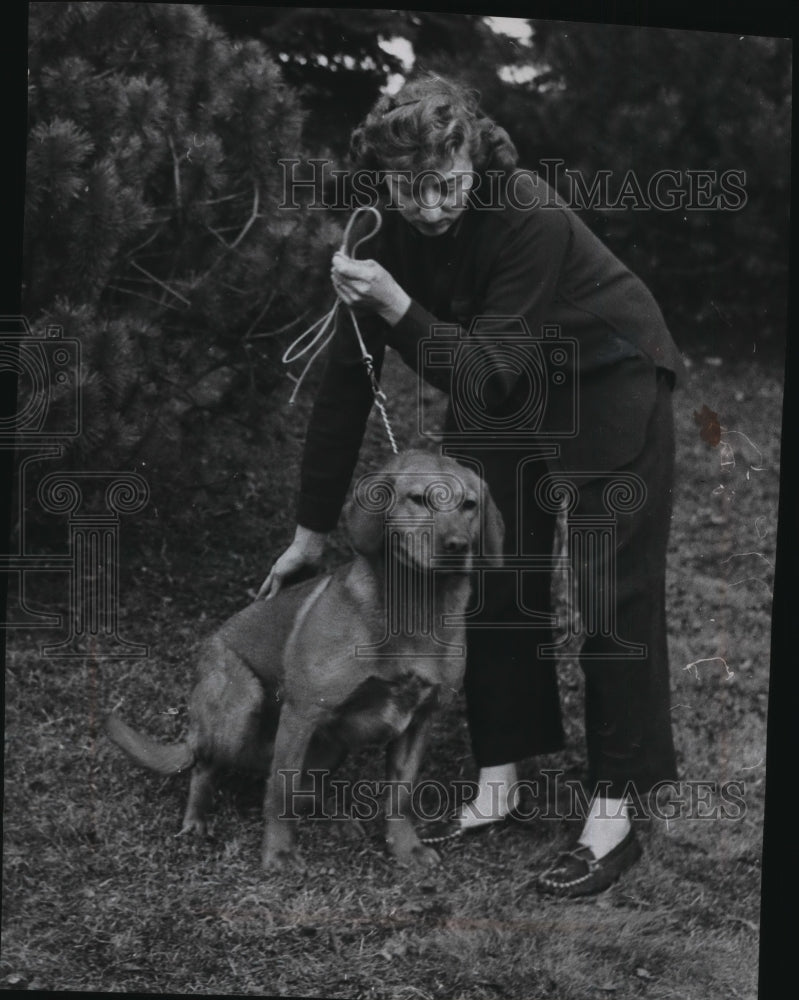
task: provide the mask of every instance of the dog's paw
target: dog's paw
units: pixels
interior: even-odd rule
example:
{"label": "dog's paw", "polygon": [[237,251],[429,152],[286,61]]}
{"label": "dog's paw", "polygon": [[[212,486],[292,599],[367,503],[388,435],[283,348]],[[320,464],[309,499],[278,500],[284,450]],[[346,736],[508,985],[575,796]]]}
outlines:
{"label": "dog's paw", "polygon": [[175,837],[189,836],[206,837],[208,832],[206,820],[196,817],[185,817],[180,830],[175,835]]}
{"label": "dog's paw", "polygon": [[390,844],[391,852],[398,863],[413,868],[429,868],[437,866],[441,860],[439,853],[432,847],[417,842],[405,844],[400,847],[394,844]]}
{"label": "dog's paw", "polygon": [[295,850],[283,848],[284,849],[269,849],[265,850],[262,856],[262,867],[265,872],[272,872],[305,870],[305,864],[301,855]]}
{"label": "dog's paw", "polygon": [[437,866],[441,861],[441,855],[432,847],[419,843],[413,847],[410,853],[410,863],[413,867],[428,868]]}

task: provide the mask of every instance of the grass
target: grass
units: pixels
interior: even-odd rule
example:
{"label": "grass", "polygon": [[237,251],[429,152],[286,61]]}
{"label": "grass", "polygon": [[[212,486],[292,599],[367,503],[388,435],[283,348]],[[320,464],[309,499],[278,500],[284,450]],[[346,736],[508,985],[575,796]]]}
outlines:
{"label": "grass", "polygon": [[[196,428],[196,445],[207,456],[205,486],[189,483],[179,495],[153,480],[150,507],[123,524],[120,630],[125,639],[150,644],[150,658],[124,661],[46,659],[38,651],[54,635],[20,629],[9,634],[6,679],[3,928],[0,982],[6,988],[154,993],[255,994],[383,1000],[636,997],[710,1000],[756,995],[771,589],[776,533],[782,372],[772,364],[711,365],[697,356],[675,404],[678,433],[678,476],[668,581],[674,724],[682,777],[690,781],[744,781],[745,812],[738,819],[654,821],[643,833],[645,856],[615,887],[588,901],[568,902],[537,897],[530,881],[570,834],[563,820],[510,827],[448,847],[441,867],[421,874],[397,868],[383,850],[380,822],[366,823],[366,837],[352,842],[341,829],[306,822],[299,833],[308,871],[265,877],[259,869],[261,786],[248,776],[236,776],[219,795],[208,842],[175,839],[186,791],[184,778],[162,779],[134,769],[104,738],[98,724],[105,711],[118,705],[133,723],[167,741],[183,735],[196,641],[248,599],[291,532],[291,507],[309,395],[293,414],[267,407],[253,428],[217,416]],[[474,777],[461,701],[439,720],[422,776],[449,780]],[[560,665],[568,749],[537,763],[579,776],[583,771],[581,674],[573,661]],[[413,382],[398,366],[386,373],[388,404],[403,444],[412,444]],[[705,404],[718,413],[723,427],[746,435],[729,434],[736,465],[721,465],[721,451],[702,441],[692,414]],[[368,468],[387,452],[380,424],[372,421],[362,454]],[[382,777],[374,754],[363,753],[348,765],[344,777]],[[56,609],[63,600],[58,580],[42,581],[38,601]],[[347,549],[336,535],[327,558],[335,564]]]}

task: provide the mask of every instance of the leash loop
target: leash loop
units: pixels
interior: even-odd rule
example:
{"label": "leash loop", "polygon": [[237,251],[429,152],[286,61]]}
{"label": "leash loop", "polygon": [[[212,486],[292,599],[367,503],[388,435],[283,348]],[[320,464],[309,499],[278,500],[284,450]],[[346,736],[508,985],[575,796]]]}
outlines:
{"label": "leash loop", "polygon": [[[294,378],[295,385],[289,400],[293,404],[304,379],[317,357],[327,346],[335,333],[339,308],[344,305],[349,315],[358,343],[366,371],[369,378],[375,403],[380,413],[393,453],[397,454],[399,449],[390,423],[385,405],[387,398],[378,383],[374,368],[374,358],[367,350],[353,309],[345,304],[338,295],[330,310],[299,335],[288,347],[282,357],[283,364],[289,364],[312,351],[299,376]],[[377,234],[382,225],[382,217],[375,206],[360,206],[353,212],[345,228],[339,252],[353,259],[359,247]],[[370,212],[374,220],[373,228],[361,236],[348,250],[349,239],[356,219],[361,212]]]}
{"label": "leash loop", "polygon": [[[377,208],[373,206],[359,206],[353,213],[347,223],[340,248],[340,252],[356,260],[356,251],[361,244],[376,236],[382,225],[382,218]],[[359,214],[365,211],[372,213],[374,220],[374,224],[372,230],[360,237],[353,246],[351,251],[348,251],[347,246],[350,234],[355,221]]]}

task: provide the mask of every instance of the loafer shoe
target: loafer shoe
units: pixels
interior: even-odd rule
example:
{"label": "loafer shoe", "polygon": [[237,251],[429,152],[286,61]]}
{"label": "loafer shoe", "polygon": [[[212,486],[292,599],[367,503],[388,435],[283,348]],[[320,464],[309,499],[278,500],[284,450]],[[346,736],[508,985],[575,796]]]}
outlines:
{"label": "loafer shoe", "polygon": [[441,820],[436,820],[428,823],[418,831],[418,839],[425,844],[438,844],[464,836],[485,832],[491,829],[495,829],[514,821],[522,821],[524,817],[513,810],[498,818],[487,819],[478,823],[462,825],[458,811],[454,811]]}
{"label": "loafer shoe", "polygon": [[632,828],[619,844],[600,859],[596,858],[591,848],[578,844],[571,850],[560,854],[552,866],[537,879],[536,886],[540,892],[567,897],[576,897],[600,892],[608,887],[641,856],[642,850]]}

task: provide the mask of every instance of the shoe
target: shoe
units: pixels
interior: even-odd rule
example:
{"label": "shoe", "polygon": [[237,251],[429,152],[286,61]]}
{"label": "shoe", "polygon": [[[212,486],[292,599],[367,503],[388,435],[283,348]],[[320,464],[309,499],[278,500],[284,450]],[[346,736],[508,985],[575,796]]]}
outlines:
{"label": "shoe", "polygon": [[501,817],[494,819],[488,819],[482,822],[465,826],[461,824],[459,812],[454,811],[444,818],[427,823],[418,833],[419,841],[425,844],[438,844],[467,835],[484,832],[490,829],[495,829],[514,821],[524,822],[524,816],[513,809]]}
{"label": "shoe", "polygon": [[538,891],[549,894],[570,897],[588,895],[602,891],[608,887],[641,856],[642,850],[632,828],[618,845],[600,859],[596,859],[591,848],[578,843],[572,850],[560,854],[554,864],[539,877],[536,883]]}

